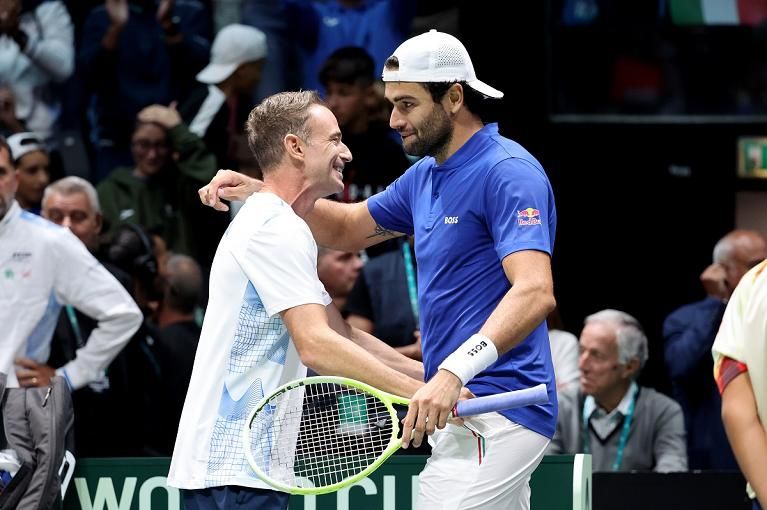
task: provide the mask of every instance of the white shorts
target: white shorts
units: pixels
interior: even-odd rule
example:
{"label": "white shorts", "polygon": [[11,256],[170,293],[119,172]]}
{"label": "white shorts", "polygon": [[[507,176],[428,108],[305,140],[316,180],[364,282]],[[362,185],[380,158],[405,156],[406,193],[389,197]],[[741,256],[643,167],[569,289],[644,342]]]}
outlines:
{"label": "white shorts", "polygon": [[432,454],[419,477],[419,490],[417,510],[466,510],[471,509],[494,510],[530,510],[530,477],[541,461],[550,439],[511,421],[496,412],[465,419],[465,427],[448,424],[443,430],[437,430],[429,439],[432,446]]}

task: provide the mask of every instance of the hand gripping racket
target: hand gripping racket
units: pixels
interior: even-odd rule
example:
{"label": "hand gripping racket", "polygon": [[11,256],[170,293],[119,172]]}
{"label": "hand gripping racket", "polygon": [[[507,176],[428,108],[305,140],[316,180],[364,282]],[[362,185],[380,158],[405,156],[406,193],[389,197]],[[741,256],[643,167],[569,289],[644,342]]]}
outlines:
{"label": "hand gripping racket", "polygon": [[[262,399],[248,417],[243,432],[245,455],[252,469],[260,479],[279,490],[294,494],[324,494],[352,484],[368,475],[376,469],[401,446],[399,421],[394,405],[408,406],[408,399],[390,394],[355,380],[339,377],[318,376],[301,379],[283,385]],[[533,387],[494,395],[459,401],[452,411],[452,417],[462,417],[549,402],[545,384]]]}

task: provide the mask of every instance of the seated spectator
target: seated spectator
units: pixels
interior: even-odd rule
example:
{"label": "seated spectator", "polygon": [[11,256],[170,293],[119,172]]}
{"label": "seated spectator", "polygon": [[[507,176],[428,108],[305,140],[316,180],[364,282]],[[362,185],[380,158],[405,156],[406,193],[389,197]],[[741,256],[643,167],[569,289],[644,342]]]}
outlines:
{"label": "seated spectator", "polygon": [[34,133],[25,132],[10,136],[7,140],[17,172],[18,184],[16,199],[23,209],[39,215],[44,191],[50,180],[49,168],[50,160],[43,144]]}
{"label": "seated spectator", "polygon": [[361,47],[344,47],[333,52],[323,64],[318,77],[326,90],[326,102],[337,119],[343,135],[343,139],[355,157],[344,167],[344,191],[335,197],[345,203],[362,201],[383,190],[410,166],[401,145],[393,140],[389,126],[374,116],[379,97],[375,87],[377,71],[374,67],[373,59]]}
{"label": "seated spectator", "polygon": [[552,359],[557,387],[557,391],[560,392],[578,387],[580,376],[580,372],[578,367],[579,349],[578,338],[571,333],[565,330],[562,321],[558,308],[556,308],[548,315],[547,322]]}
{"label": "seated spectator", "polygon": [[91,11],[85,21],[78,59],[85,83],[91,86],[94,97],[92,114],[95,119],[91,135],[95,142],[95,164],[93,180],[98,183],[116,168],[131,163],[131,131],[137,114],[146,106],[185,100],[194,82],[194,75],[208,63],[212,34],[212,25],[208,8],[200,1],[109,0]]}
{"label": "seated spectator", "polygon": [[579,367],[581,371],[580,388],[559,394],[559,412],[556,431],[547,453],[554,454],[591,453],[593,471],[645,471],[668,472],[687,470],[687,461],[684,424],[681,408],[676,402],[650,388],[638,386],[636,380],[648,357],[647,339],[638,321],[624,312],[607,309],[587,317],[580,338]]}
{"label": "seated spectator", "polygon": [[203,282],[200,267],[192,258],[184,255],[170,255],[163,273],[163,296],[155,318],[157,329],[157,352],[163,375],[163,387],[167,394],[168,408],[162,424],[165,436],[164,454],[171,455],[175,441],[176,432],[190,380],[201,329],[196,320],[195,314],[201,301]]}
{"label": "seated spectator", "polygon": [[416,279],[416,268],[412,237],[397,239],[400,249],[389,251],[367,261],[346,303],[348,314],[347,321],[356,328],[372,334],[408,357],[419,360],[421,356]]}
{"label": "seated spectator", "polygon": [[[0,337],[0,373],[8,374],[8,387],[43,387],[49,385],[52,377],[59,374],[66,379],[71,389],[78,389],[97,379],[139,326],[141,314],[131,297],[113,276],[108,273],[69,230],[58,227],[44,219],[23,211],[14,199],[17,181],[7,142],[0,136],[0,260],[9,261],[4,270],[3,289],[0,293],[0,322],[3,326],[3,333]],[[88,338],[84,347],[78,350],[74,359],[57,369],[47,366],[50,349],[50,339],[62,305],[73,305],[99,322]]]}
{"label": "seated spectator", "polygon": [[72,21],[63,1],[40,1],[4,0],[0,6],[0,83],[5,84],[0,91],[0,128],[5,135],[27,131],[35,132],[45,144],[48,151],[54,148],[53,137],[60,107],[60,100],[56,93],[56,86],[69,78],[74,69],[74,46]]}
{"label": "seated spectator", "polygon": [[318,247],[317,274],[337,309],[345,316],[345,309],[348,297],[358,277],[363,264],[360,256],[356,253],[340,251],[322,247]]}
{"label": "seated spectator", "polygon": [[[250,160],[243,126],[250,108],[250,97],[261,76],[261,71],[267,55],[267,43],[265,34],[256,28],[235,24],[224,27],[216,36],[211,49],[211,62],[195,77],[204,87],[197,87],[180,109],[181,116],[191,132],[202,138],[208,148],[216,156],[217,168],[239,169],[241,160]],[[243,152],[249,157],[243,158],[237,152],[238,140]]]}
{"label": "seated spectator", "polygon": [[712,350],[715,361],[715,379],[722,394],[722,416],[729,439],[740,466],[748,482],[747,488],[754,510],[767,509],[767,407],[767,382],[765,369],[767,362],[767,262],[762,262],[742,277],[729,302]]}
{"label": "seated spectator", "polygon": [[713,263],[706,268],[699,277],[707,296],[703,300],[684,305],[671,313],[665,320],[663,327],[665,363],[672,383],[672,396],[681,405],[685,417],[690,465],[690,469],[736,470],[737,465],[726,436],[721,417],[721,398],[711,375],[713,368],[711,349],[729,298],[743,276],[749,269],[767,257],[767,240],[759,232],[748,230],[735,230],[722,237],[717,243],[713,252]]}
{"label": "seated spectator", "polygon": [[208,213],[196,198],[196,190],[209,180],[216,171],[215,158],[207,149],[200,138],[189,132],[175,109],[155,104],[140,111],[132,140],[132,150],[136,166],[118,168],[96,187],[109,235],[123,222],[141,225],[163,237],[172,251],[197,257],[202,253],[211,253],[207,245],[216,243],[218,239],[209,232],[200,231],[196,225],[196,216]]}
{"label": "seated spectator", "polygon": [[107,250],[109,260],[131,277],[133,295],[145,318],[141,328],[118,358],[110,373],[110,378],[114,373],[115,393],[122,396],[122,407],[130,410],[130,416],[125,416],[123,426],[132,432],[123,447],[132,451],[122,455],[139,456],[167,456],[167,426],[164,419],[168,410],[168,393],[163,390],[166,378],[170,376],[167,370],[169,366],[162,364],[159,343],[160,335],[155,324],[149,320],[161,305],[163,296],[158,253],[159,244],[155,241],[156,237],[140,225],[126,223],[118,227]]}

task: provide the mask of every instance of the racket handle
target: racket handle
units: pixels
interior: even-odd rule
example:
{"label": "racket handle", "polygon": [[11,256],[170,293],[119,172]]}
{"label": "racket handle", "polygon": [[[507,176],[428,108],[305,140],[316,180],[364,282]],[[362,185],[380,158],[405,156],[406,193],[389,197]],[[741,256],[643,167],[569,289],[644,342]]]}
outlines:
{"label": "racket handle", "polygon": [[506,392],[499,394],[458,401],[452,412],[454,417],[458,417],[471,416],[491,412],[495,412],[524,406],[547,403],[549,401],[547,389],[545,384],[540,384],[530,388]]}

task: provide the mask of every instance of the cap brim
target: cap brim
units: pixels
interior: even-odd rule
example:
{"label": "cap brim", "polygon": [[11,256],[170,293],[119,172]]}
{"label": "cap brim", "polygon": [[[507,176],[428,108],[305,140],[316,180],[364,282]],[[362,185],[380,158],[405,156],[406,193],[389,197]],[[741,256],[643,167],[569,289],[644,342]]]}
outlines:
{"label": "cap brim", "polygon": [[212,63],[208,65],[196,75],[196,78],[199,82],[209,84],[216,84],[221,82],[230,76],[237,68],[237,64],[214,64]]}
{"label": "cap brim", "polygon": [[479,92],[486,96],[493,98],[499,99],[503,97],[504,93],[499,90],[492,87],[479,80],[474,80],[466,82],[468,85],[478,92]]}

